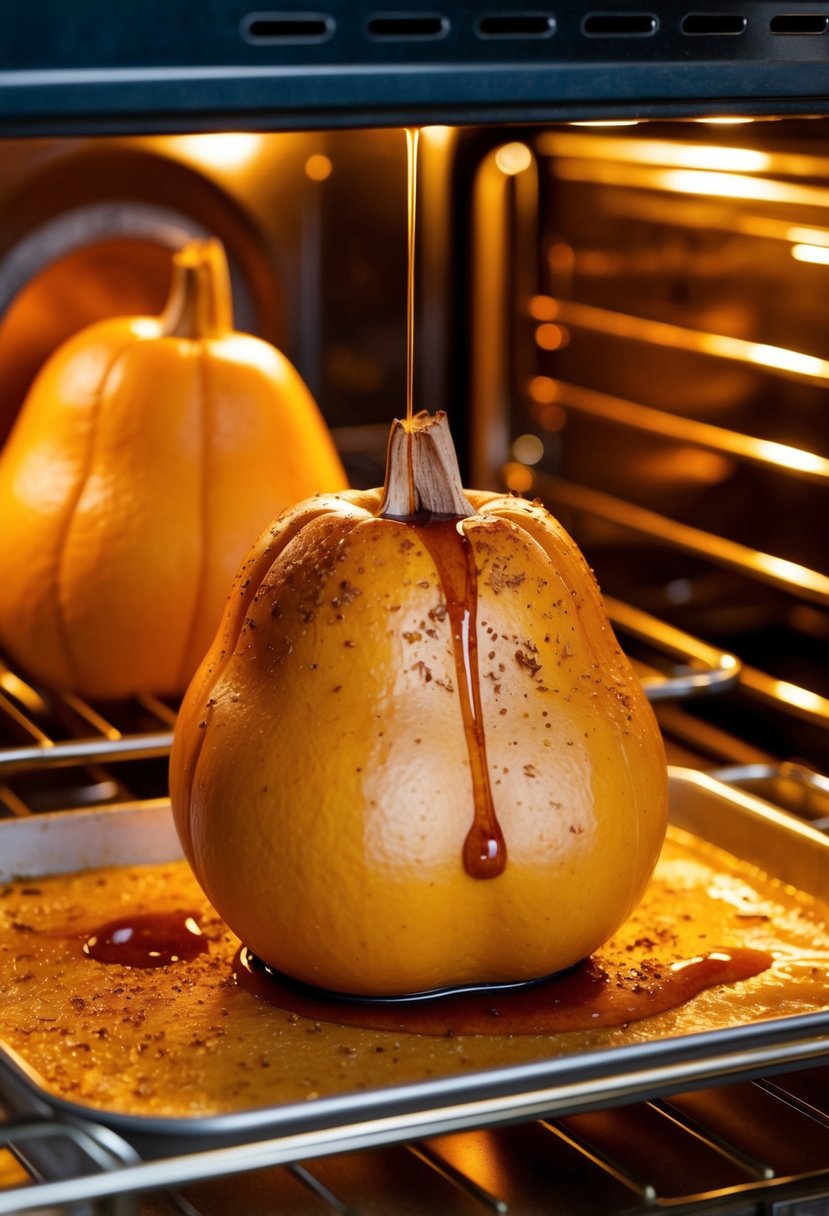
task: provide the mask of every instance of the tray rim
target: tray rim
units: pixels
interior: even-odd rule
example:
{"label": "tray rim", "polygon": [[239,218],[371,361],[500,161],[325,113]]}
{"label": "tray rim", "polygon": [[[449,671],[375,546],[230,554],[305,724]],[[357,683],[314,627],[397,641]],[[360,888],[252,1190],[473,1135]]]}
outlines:
{"label": "tray rim", "polygon": [[[24,1111],[42,1115],[44,1107],[57,1118],[97,1123],[164,1156],[188,1150],[272,1139],[302,1141],[302,1156],[341,1151],[348,1136],[368,1137],[371,1144],[389,1143],[445,1129],[450,1130],[608,1106],[685,1087],[781,1071],[821,1059],[829,1060],[829,1009],[617,1047],[595,1049],[514,1065],[496,1066],[462,1074],[216,1114],[179,1116],[127,1114],[52,1095],[35,1068],[0,1038],[0,1100],[10,1091]],[[822,850],[829,867],[829,838],[782,810],[696,770],[669,765],[670,782],[697,787],[764,821],[774,831],[794,832],[810,848]],[[145,804],[125,804],[116,810],[52,812],[52,823],[77,822],[79,815],[94,817],[145,810]],[[163,814],[170,806],[165,800],[155,800],[151,811]]]}

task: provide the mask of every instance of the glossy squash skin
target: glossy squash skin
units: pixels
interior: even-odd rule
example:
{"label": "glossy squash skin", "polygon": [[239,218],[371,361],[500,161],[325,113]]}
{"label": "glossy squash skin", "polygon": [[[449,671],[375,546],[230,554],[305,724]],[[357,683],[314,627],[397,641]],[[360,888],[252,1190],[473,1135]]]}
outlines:
{"label": "glossy squash skin", "polygon": [[274,513],[318,490],[343,489],[347,481],[315,402],[292,364],[271,345],[233,330],[229,279],[223,250],[217,241],[189,243],[177,256],[173,290],[166,312],[159,318],[119,318],[96,323],[64,343],[46,363],[32,387],[0,461],[0,647],[42,684],[100,698],[118,698],[139,692],[178,694],[184,689],[214,635],[231,582],[247,549]]}
{"label": "glossy squash skin", "polygon": [[640,898],[658,856],[666,823],[667,779],[662,739],[639,683],[611,630],[593,576],[573,542],[544,507],[518,498],[465,491],[474,513],[459,522],[475,561],[477,661],[490,787],[507,854],[502,873],[482,879],[469,872],[462,857],[476,807],[445,586],[420,529],[380,515],[380,490],[319,496],[284,514],[254,547],[240,571],[218,637],[186,695],[177,725],[171,765],[171,790],[176,822],[187,857],[212,903],[249,948],[278,970],[325,989],[360,994],[400,994],[456,984],[524,980],[559,971],[590,954],[623,922]]}

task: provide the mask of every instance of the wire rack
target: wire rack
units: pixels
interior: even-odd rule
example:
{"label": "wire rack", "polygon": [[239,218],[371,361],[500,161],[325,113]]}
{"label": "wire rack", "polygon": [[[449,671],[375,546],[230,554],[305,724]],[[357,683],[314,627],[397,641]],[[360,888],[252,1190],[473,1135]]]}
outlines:
{"label": "wire rack", "polygon": [[141,1162],[129,1145],[104,1128],[75,1122],[10,1122],[0,1132],[0,1144],[13,1145],[17,1161],[24,1163],[32,1143],[69,1141],[86,1156],[93,1173],[47,1182],[21,1164],[16,1181],[22,1189],[0,1191],[0,1213],[20,1213],[93,1200],[115,1216],[180,1212],[205,1216],[232,1211],[240,1216],[281,1213],[419,1216],[436,1211],[452,1216],[487,1212],[534,1216],[554,1212],[567,1216],[594,1214],[637,1216],[660,1209],[680,1213],[774,1213],[780,1216],[822,1216],[829,1208],[829,1068],[686,1094],[615,1109],[435,1137],[403,1145],[359,1147],[359,1129],[351,1152],[336,1150],[312,1160],[285,1160],[293,1147],[282,1140],[215,1149],[159,1161]]}

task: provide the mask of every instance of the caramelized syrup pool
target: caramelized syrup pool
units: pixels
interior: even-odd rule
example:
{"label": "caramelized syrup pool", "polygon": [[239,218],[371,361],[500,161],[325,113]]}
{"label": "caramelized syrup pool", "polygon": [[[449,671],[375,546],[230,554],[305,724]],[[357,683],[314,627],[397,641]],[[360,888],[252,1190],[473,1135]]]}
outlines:
{"label": "caramelized syrup pool", "polygon": [[83,952],[89,957],[101,963],[114,964],[137,968],[153,968],[190,960],[207,951],[207,943],[193,915],[187,912],[138,914],[107,922],[87,937],[83,945]]}
{"label": "caramelized syrup pool", "polygon": [[437,1034],[535,1035],[613,1027],[640,1020],[684,1004],[706,988],[746,979],[767,969],[773,961],[769,953],[756,949],[729,947],[672,963],[651,962],[634,981],[596,956],[544,982],[503,990],[496,985],[472,991],[410,999],[376,1000],[343,999],[294,982],[276,973],[243,947],[234,961],[234,976],[238,985],[275,1007],[312,1019],[379,1031]]}

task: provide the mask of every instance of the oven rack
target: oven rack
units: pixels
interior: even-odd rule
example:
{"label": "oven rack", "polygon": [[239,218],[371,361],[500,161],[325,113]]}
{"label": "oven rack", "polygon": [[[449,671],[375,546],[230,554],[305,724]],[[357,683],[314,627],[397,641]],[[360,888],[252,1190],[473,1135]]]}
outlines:
{"label": "oven rack", "polygon": [[[811,1216],[825,1212],[829,1188],[829,1068],[655,1098],[614,1109],[544,1117],[518,1124],[461,1130],[430,1128],[424,1138],[397,1143],[399,1131],[365,1123],[331,1139],[317,1133],[210,1149],[159,1160],[142,1160],[128,1142],[107,1128],[76,1118],[12,1120],[0,1125],[0,1147],[12,1149],[29,1181],[0,1192],[0,1216],[96,1201],[110,1216],[138,1216],[145,1211],[139,1196],[151,1194],[165,1206],[151,1210],[205,1216],[232,1209],[239,1216],[262,1211],[262,1194],[269,1196],[267,1211],[365,1216],[388,1210],[402,1216],[438,1211],[449,1216],[501,1213],[535,1216],[554,1210],[562,1216],[585,1216],[600,1210],[608,1216],[638,1216],[653,1212],[743,1214],[759,1211]],[[57,1150],[68,1145],[84,1154],[84,1171],[50,1179],[27,1159],[34,1144]],[[210,1181],[211,1191],[200,1191],[198,1184]]]}

